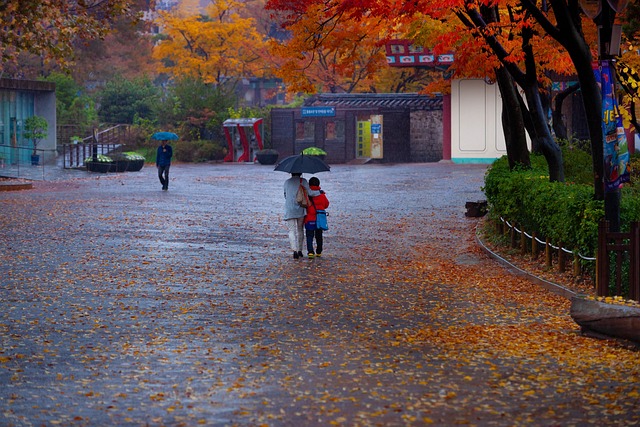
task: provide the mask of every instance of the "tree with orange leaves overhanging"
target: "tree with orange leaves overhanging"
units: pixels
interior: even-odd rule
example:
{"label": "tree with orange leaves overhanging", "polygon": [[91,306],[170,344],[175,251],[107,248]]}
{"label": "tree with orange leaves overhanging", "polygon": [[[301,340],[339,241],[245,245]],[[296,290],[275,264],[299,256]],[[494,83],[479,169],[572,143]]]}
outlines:
{"label": "tree with orange leaves overhanging", "polygon": [[[287,83],[290,91],[313,93],[320,91],[336,93],[349,93],[355,91],[370,91],[375,73],[386,66],[385,48],[381,40],[389,24],[381,18],[372,18],[360,20],[351,19],[328,3],[307,3],[298,5],[288,11],[287,18],[283,25],[292,36],[284,40],[271,39],[269,46],[273,59],[274,72]],[[269,2],[267,8],[275,6]]]}

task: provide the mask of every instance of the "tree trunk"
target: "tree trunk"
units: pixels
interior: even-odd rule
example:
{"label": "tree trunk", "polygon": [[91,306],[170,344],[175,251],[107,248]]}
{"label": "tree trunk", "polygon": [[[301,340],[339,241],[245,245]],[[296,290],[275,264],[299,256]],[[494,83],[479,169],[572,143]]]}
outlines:
{"label": "tree trunk", "polygon": [[572,85],[558,94],[555,99],[555,107],[552,111],[552,125],[557,139],[562,139],[567,140],[568,138],[567,130],[562,113],[563,103],[566,97],[574,93],[579,89],[579,85]]}
{"label": "tree trunk", "polygon": [[549,179],[553,182],[564,182],[565,178],[563,165],[562,152],[558,144],[554,141],[546,121],[540,98],[540,93],[537,84],[529,84],[524,88],[529,110],[533,118],[534,130],[535,134],[531,135],[532,143],[547,160],[549,172]]}
{"label": "tree trunk", "polygon": [[591,63],[593,59],[589,47],[584,38],[580,24],[580,15],[581,11],[579,3],[574,1],[559,0],[550,2],[556,21],[555,25],[551,23],[543,11],[538,8],[536,2],[529,0],[520,0],[521,5],[533,15],[543,28],[547,34],[554,38],[567,50],[574,64],[580,85],[590,135],[592,151],[592,163],[594,178],[594,197],[598,200],[604,200],[603,167],[602,99],[600,90],[595,78]]}
{"label": "tree trunk", "polygon": [[530,158],[527,143],[524,123],[523,112],[520,106],[520,100],[515,83],[506,69],[502,67],[496,70],[496,78],[503,102],[502,113],[502,121],[505,138],[507,155],[510,169],[514,169],[518,165],[530,168]]}
{"label": "tree trunk", "polygon": [[547,161],[548,165],[550,182],[564,182],[565,179],[561,149],[554,140],[546,119],[547,115],[543,107],[540,90],[538,85],[535,59],[532,46],[530,42],[533,36],[533,31],[529,28],[522,29],[522,44],[525,55],[525,73],[524,78],[521,84],[524,90],[527,101],[528,109],[532,119],[534,128],[534,134],[530,135],[532,140],[532,145],[536,147],[543,155]]}
{"label": "tree trunk", "polygon": [[484,31],[487,27],[487,22],[492,23],[499,22],[499,16],[497,6],[481,6],[480,11],[471,6],[466,10],[469,20],[460,13],[456,13],[465,25],[471,28],[475,27],[482,30],[481,34],[516,83],[524,90],[528,105],[528,111],[534,128],[530,132],[533,148],[538,150],[544,155],[548,164],[550,181],[564,181],[564,174],[561,150],[553,139],[543,109],[537,79],[535,60],[532,47],[530,41],[533,36],[533,30],[525,28],[522,31],[522,44],[525,55],[525,72],[519,69],[518,65],[508,60],[509,54],[502,45],[490,31]]}

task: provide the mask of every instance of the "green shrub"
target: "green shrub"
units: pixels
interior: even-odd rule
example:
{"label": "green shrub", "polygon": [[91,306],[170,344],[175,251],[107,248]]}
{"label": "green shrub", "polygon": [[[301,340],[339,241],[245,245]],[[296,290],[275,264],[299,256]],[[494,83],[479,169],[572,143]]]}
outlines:
{"label": "green shrub", "polygon": [[566,181],[578,184],[593,185],[593,167],[591,155],[574,145],[567,145],[562,147],[563,158]]}
{"label": "green shrub", "polygon": [[582,255],[593,256],[597,247],[597,234],[598,222],[604,215],[604,202],[593,200],[593,186],[582,184],[549,182],[546,164],[539,156],[532,156],[532,169],[510,171],[505,157],[497,160],[486,173],[484,188],[493,218],[500,216],[517,225],[529,233],[535,232],[537,236],[544,238],[548,237],[555,244],[562,242],[563,246],[570,249],[577,249]]}
{"label": "green shrub", "polygon": [[209,161],[222,160],[226,154],[226,148],[216,141],[204,140],[198,140],[194,141],[174,141],[172,145],[174,149],[174,157],[177,161],[184,162],[205,162]]}
{"label": "green shrub", "polygon": [[95,158],[95,160],[93,156],[85,159],[85,162],[90,162],[94,161],[99,162],[113,162],[113,159],[110,157],[102,154],[98,154]]}

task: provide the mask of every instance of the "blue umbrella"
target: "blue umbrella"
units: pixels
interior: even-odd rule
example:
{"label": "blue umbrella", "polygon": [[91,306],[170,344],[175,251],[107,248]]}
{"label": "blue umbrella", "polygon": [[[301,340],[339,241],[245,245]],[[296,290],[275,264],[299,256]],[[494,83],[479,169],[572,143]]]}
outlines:
{"label": "blue umbrella", "polygon": [[164,131],[162,132],[158,132],[152,135],[152,139],[159,140],[177,140],[179,139],[178,135],[172,132],[168,132]]}

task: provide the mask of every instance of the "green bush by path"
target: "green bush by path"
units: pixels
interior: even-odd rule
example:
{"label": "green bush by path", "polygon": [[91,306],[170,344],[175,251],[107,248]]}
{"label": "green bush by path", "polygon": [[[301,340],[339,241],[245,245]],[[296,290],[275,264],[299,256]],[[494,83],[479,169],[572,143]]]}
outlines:
{"label": "green bush by path", "polygon": [[174,159],[181,162],[205,162],[215,160],[222,160],[227,152],[227,148],[220,143],[208,140],[184,141],[181,140],[177,141],[173,141],[172,145],[174,149]]}
{"label": "green bush by path", "polygon": [[[604,202],[593,199],[593,186],[583,181],[591,180],[590,175],[591,171],[590,158],[577,151],[566,156],[565,160],[573,166],[566,168],[566,183],[549,182],[546,162],[542,156],[531,155],[532,169],[510,171],[506,157],[497,160],[486,173],[484,190],[490,209],[490,216],[495,219],[502,217],[530,234],[534,232],[541,238],[548,238],[555,244],[561,243],[565,248],[578,251],[585,256],[594,256],[596,251],[598,223],[604,216]],[[625,185],[622,191],[621,208],[621,230],[626,232],[631,221],[640,221],[640,197],[633,185]]]}

